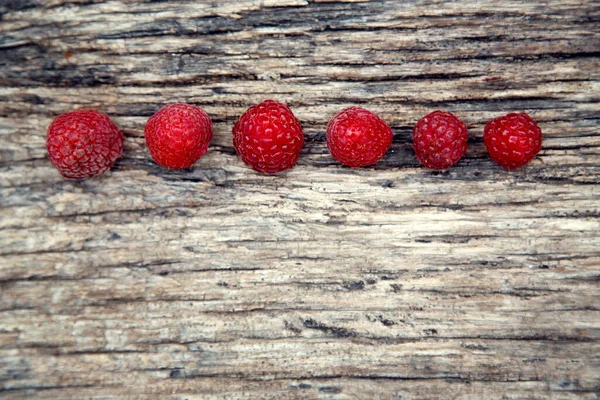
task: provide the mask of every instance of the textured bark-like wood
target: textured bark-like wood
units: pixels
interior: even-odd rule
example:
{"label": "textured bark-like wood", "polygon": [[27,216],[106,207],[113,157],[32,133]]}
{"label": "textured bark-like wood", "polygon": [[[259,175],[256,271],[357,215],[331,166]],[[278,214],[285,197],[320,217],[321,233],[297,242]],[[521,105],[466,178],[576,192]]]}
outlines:
{"label": "textured bark-like wood", "polygon": [[[600,133],[600,6],[594,1],[503,2],[441,1],[380,2],[283,0],[203,1],[124,1],[8,0],[0,4],[0,398],[181,400],[234,398],[365,399],[598,399],[600,395]],[[110,114],[126,134],[126,150],[110,174],[86,181],[64,181],[48,162],[44,143],[47,126],[57,114],[87,106]],[[302,122],[308,140],[297,168],[277,176],[262,176],[243,166],[231,144],[231,125],[247,107],[268,97],[288,103]],[[144,145],[143,124],[164,103],[179,101],[202,106],[213,118],[216,133],[209,153],[190,169],[170,172],[153,163]],[[393,148],[377,166],[353,170],[337,165],[328,154],[323,136],[327,122],[338,110],[358,104],[377,112],[395,130]],[[419,117],[435,109],[450,110],[466,121],[470,136],[468,155],[449,171],[432,173],[418,166],[410,144],[411,128]],[[508,173],[489,161],[480,136],[487,120],[511,111],[528,111],[544,129],[544,149],[528,167]]]}

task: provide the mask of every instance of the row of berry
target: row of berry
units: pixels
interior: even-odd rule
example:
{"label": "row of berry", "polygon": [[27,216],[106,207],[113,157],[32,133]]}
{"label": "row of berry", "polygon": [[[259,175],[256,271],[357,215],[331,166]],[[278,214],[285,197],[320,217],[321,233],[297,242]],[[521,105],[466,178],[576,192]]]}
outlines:
{"label": "row of berry", "polygon": [[[53,121],[48,130],[47,147],[51,163],[64,177],[78,179],[99,175],[110,169],[123,150],[124,136],[107,115],[91,110],[80,110],[62,114]],[[238,154],[246,164],[262,173],[276,173],[294,167],[304,144],[304,137],[300,122],[286,105],[272,100],[268,100],[251,107],[241,116],[233,128],[233,144]],[[147,122],[145,129],[146,144],[154,160],[164,167],[175,169],[187,168],[205,154],[213,135],[211,118],[201,108],[187,104],[169,104],[157,111]],[[389,126],[374,113],[359,107],[351,107],[340,111],[328,124],[326,138],[330,154],[343,165],[358,167],[375,164],[391,146],[393,135]],[[413,144],[417,159],[427,168],[446,169],[455,164],[466,153],[468,136],[465,124],[450,112],[435,111],[421,118],[413,128]],[[525,113],[512,113],[490,121],[484,128],[484,143],[491,158],[504,168],[513,169],[526,165],[541,149],[542,133],[536,122]]]}

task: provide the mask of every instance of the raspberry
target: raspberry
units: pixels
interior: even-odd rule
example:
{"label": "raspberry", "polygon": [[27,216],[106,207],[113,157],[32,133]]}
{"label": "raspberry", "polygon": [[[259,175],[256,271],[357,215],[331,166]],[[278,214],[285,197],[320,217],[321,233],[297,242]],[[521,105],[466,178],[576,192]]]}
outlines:
{"label": "raspberry", "polygon": [[211,119],[205,111],[200,108],[187,104],[170,104],[161,108],[147,121],[144,132],[147,146],[153,158],[159,165],[172,169],[180,169],[189,167],[205,154],[213,135]]}
{"label": "raspberry", "polygon": [[491,158],[501,166],[510,170],[518,168],[525,165],[530,162],[541,149],[542,143],[542,134],[541,130],[537,124],[530,116],[525,113],[511,113],[504,116],[494,119],[487,123],[484,129],[484,143]]}
{"label": "raspberry", "polygon": [[375,114],[365,109],[357,107],[351,107],[343,110],[333,117],[327,128],[327,145],[332,156],[341,163],[350,167],[360,167],[374,164],[383,157],[391,145],[393,138],[393,134],[389,126]]}
{"label": "raspberry", "polygon": [[267,100],[249,108],[238,120],[233,129],[233,143],[237,152],[245,163],[261,173],[275,173],[286,170],[294,166],[304,145],[304,135],[299,121],[286,105],[272,100]]}
{"label": "raspberry", "polygon": [[71,179],[80,179],[100,175],[109,170],[122,153],[124,140],[123,134],[107,115],[91,110],[78,110],[61,114],[49,126],[47,136],[47,149],[50,161],[63,177]]}
{"label": "raspberry", "polygon": [[455,164],[465,153],[467,149],[467,145],[468,135],[466,126],[461,120],[451,113],[437,110],[423,117],[418,121],[413,130],[413,143],[416,156],[419,162],[427,168],[439,170],[448,168]]}

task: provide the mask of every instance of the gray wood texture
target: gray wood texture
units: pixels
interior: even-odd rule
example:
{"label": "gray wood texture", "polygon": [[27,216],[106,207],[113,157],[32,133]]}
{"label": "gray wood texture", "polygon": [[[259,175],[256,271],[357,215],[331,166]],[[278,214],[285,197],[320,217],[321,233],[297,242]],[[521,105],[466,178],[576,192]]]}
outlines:
{"label": "gray wood texture", "polygon": [[[600,131],[600,4],[596,1],[308,1],[304,0],[172,1],[1,0],[0,31],[0,399],[194,400],[199,399],[598,399],[600,395]],[[45,131],[54,116],[78,108],[94,108],[111,115],[127,136],[124,155],[108,175],[84,181],[66,181],[50,166],[45,149]],[[303,123],[307,141],[297,168],[277,176],[260,175],[243,165],[232,148],[231,126],[247,107],[268,97],[287,103]],[[207,155],[186,171],[170,171],[155,165],[144,145],[143,129],[146,119],[167,102],[187,102],[204,108],[214,120],[215,137]],[[376,167],[357,169],[342,168],[329,156],[324,139],[325,125],[336,112],[352,104],[370,108],[388,122],[395,133],[392,149]],[[412,126],[421,116],[436,109],[450,110],[466,121],[470,136],[468,153],[452,170],[430,172],[417,165],[410,141]],[[528,167],[509,173],[488,160],[481,138],[486,121],[512,111],[527,111],[539,122],[544,134],[543,150]]]}

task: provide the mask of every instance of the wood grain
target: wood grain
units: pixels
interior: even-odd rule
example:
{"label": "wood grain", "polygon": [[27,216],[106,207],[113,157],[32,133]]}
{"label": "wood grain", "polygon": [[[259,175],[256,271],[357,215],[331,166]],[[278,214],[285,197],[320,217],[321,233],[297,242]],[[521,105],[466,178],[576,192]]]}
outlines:
{"label": "wood grain", "polygon": [[[600,395],[600,133],[600,5],[594,1],[501,2],[264,0],[220,1],[173,1],[3,0],[0,11],[0,399],[200,399],[598,399]],[[127,136],[124,155],[108,175],[85,181],[66,181],[49,165],[45,149],[45,129],[56,115],[77,108],[95,108],[111,115]],[[268,97],[287,103],[303,123],[307,141],[298,167],[278,176],[257,175],[237,158],[231,142],[231,126],[247,107]],[[168,171],[153,163],[144,145],[143,128],[148,117],[167,102],[186,102],[203,107],[214,120],[215,137],[207,155],[186,171]],[[325,125],[336,112],[349,105],[361,105],[378,113],[394,130],[393,147],[377,166],[359,169],[340,167],[328,154],[324,139]],[[421,116],[438,108],[454,112],[467,123],[470,137],[468,155],[449,171],[433,172],[417,166],[410,141],[412,126]],[[511,111],[527,111],[542,125],[544,150],[528,167],[509,173],[489,161],[480,136],[487,120]]]}

